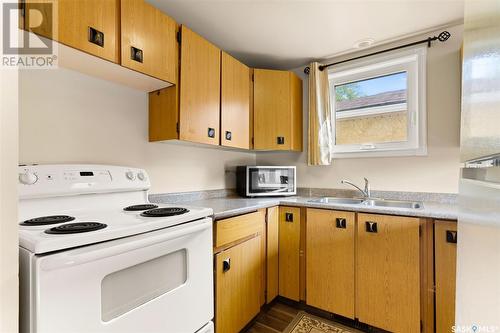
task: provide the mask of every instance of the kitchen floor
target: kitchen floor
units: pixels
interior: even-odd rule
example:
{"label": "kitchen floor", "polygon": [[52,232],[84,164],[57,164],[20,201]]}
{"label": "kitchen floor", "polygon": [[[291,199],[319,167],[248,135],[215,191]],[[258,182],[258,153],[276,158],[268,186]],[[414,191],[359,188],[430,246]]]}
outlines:
{"label": "kitchen floor", "polygon": [[[296,305],[290,304],[286,304],[279,300],[272,303],[268,306],[261,309],[261,311],[252,324],[242,331],[245,333],[276,333],[285,332],[286,329],[300,311],[305,311],[316,316],[325,317],[325,319],[345,325],[348,322],[332,320],[328,315],[322,315],[322,311],[309,311],[301,304]],[[353,328],[351,332],[382,332],[379,330],[371,330],[367,328],[361,331]]]}

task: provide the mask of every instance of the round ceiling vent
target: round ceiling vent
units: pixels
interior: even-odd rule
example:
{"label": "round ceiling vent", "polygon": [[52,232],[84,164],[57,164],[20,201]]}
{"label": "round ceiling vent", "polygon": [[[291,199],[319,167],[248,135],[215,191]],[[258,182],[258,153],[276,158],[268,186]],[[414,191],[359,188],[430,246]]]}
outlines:
{"label": "round ceiling vent", "polygon": [[370,46],[374,43],[374,39],[372,38],[365,38],[367,39],[360,40],[355,43],[354,43],[353,47],[357,49],[361,49],[366,48]]}

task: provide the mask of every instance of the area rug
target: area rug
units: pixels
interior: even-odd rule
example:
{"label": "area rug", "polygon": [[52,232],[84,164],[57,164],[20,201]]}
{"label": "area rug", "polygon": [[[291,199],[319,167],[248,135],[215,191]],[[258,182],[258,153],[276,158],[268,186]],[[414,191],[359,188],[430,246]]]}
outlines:
{"label": "area rug", "polygon": [[302,311],[300,311],[289,325],[284,331],[284,333],[356,333],[362,332],[327,320],[307,313]]}

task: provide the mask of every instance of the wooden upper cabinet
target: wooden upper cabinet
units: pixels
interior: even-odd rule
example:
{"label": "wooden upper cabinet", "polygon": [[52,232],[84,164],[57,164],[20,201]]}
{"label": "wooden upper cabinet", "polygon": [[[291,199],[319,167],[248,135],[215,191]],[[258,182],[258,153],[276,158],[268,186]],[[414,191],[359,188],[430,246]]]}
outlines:
{"label": "wooden upper cabinet", "polygon": [[221,88],[221,145],[231,147],[246,149],[250,149],[250,69],[236,59],[222,51]]}
{"label": "wooden upper cabinet", "polygon": [[120,41],[119,12],[119,0],[72,0],[32,1],[28,0],[25,4],[25,19],[24,26],[29,31],[57,41],[63,44],[116,63],[120,62],[119,45]]}
{"label": "wooden upper cabinet", "polygon": [[[121,0],[121,64],[126,67],[171,83],[176,84],[178,80],[178,49],[177,36],[178,26],[174,20],[159,10],[142,0]],[[104,3],[107,1],[100,1]]]}
{"label": "wooden upper cabinet", "polygon": [[453,221],[435,221],[435,274],[436,296],[436,333],[443,333],[452,332],[452,328],[455,324],[455,302],[456,280],[457,232],[457,223]]}
{"label": "wooden upper cabinet", "polygon": [[180,90],[180,139],[200,143],[219,145],[220,131],[220,64],[221,50],[183,25],[181,28],[181,61]]}
{"label": "wooden upper cabinet", "polygon": [[285,150],[302,151],[302,80],[290,71],[283,71],[259,69],[254,69],[254,82],[253,87],[254,101],[254,148],[257,150]]}
{"label": "wooden upper cabinet", "polygon": [[354,320],[355,315],[354,311],[355,291],[354,279],[355,275],[355,213],[338,211],[308,208],[306,218],[306,300],[307,304]]}
{"label": "wooden upper cabinet", "polygon": [[300,248],[301,226],[301,214],[300,207],[291,207],[279,206],[279,247],[278,251],[279,255],[279,295],[296,301],[300,301]]}
{"label": "wooden upper cabinet", "polygon": [[358,214],[357,234],[356,271],[356,316],[361,322],[393,332],[400,332],[415,333],[420,332],[420,239],[419,233],[420,222],[418,218],[369,214]]}

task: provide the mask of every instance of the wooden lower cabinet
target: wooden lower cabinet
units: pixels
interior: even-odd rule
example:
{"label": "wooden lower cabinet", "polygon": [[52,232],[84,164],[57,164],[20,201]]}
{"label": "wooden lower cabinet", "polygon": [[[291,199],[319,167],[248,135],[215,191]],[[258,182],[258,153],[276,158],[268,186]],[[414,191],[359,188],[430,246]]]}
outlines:
{"label": "wooden lower cabinet", "polygon": [[356,257],[356,316],[361,322],[393,332],[403,332],[407,333],[420,332],[420,238],[419,234],[420,222],[418,218],[369,214],[358,214],[357,235],[356,244],[357,248]]}
{"label": "wooden lower cabinet", "polygon": [[217,333],[234,333],[238,332],[252,319],[257,315],[260,310],[260,294],[262,271],[261,258],[261,235],[254,237],[219,253],[215,255],[216,311],[215,325]]}
{"label": "wooden lower cabinet", "polygon": [[276,206],[267,209],[267,213],[266,234],[267,238],[266,247],[266,267],[267,271],[266,278],[266,303],[268,304],[278,296],[279,289],[278,291],[279,280],[278,276],[279,268],[279,208]]}
{"label": "wooden lower cabinet", "polygon": [[279,295],[295,301],[300,301],[300,263],[301,259],[300,254],[301,220],[301,209],[298,207],[291,207],[281,206],[279,209]]}
{"label": "wooden lower cabinet", "polygon": [[454,221],[435,221],[434,229],[435,233],[435,274],[436,296],[436,333],[447,333],[452,332],[452,327],[455,323],[455,301],[456,279],[457,223]]}
{"label": "wooden lower cabinet", "polygon": [[355,213],[339,211],[307,208],[306,220],[306,304],[346,317],[354,319],[355,302],[355,267],[354,263],[355,247]]}

